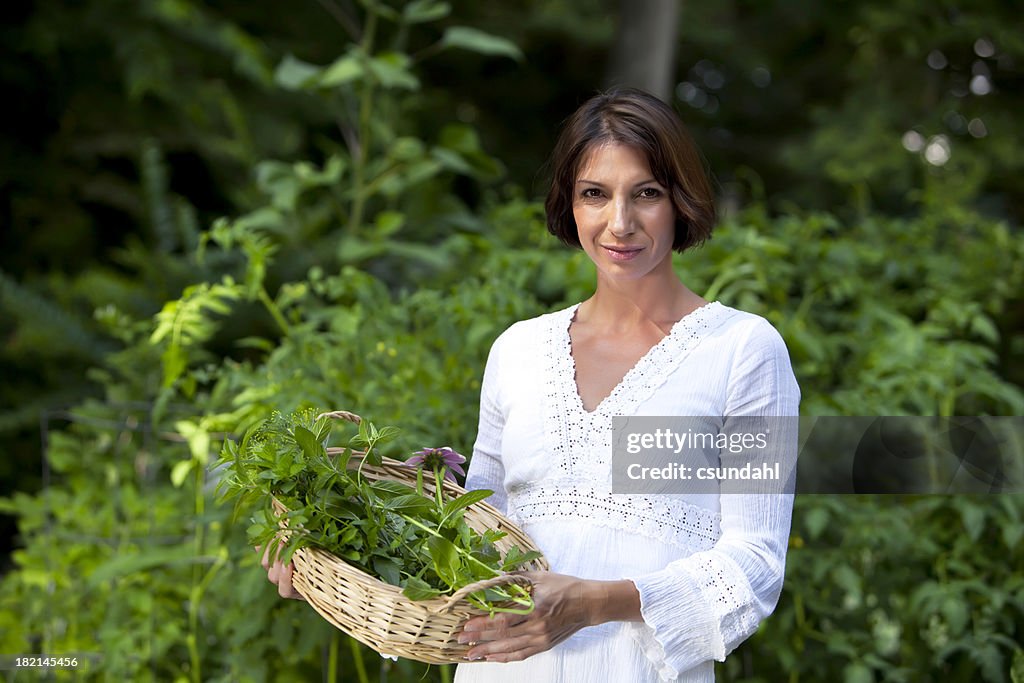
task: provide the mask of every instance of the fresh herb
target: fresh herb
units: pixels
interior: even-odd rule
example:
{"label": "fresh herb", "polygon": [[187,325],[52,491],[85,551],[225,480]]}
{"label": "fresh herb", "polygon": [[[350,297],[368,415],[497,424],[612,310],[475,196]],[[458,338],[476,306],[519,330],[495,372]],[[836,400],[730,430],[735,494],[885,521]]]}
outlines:
{"label": "fresh herb", "polygon": [[[415,487],[394,480],[372,479],[362,473],[365,465],[382,465],[381,446],[394,439],[399,431],[393,427],[378,428],[362,419],[357,433],[343,449],[326,447],[335,421],[313,410],[302,410],[287,417],[278,412],[246,433],[240,443],[227,439],[219,463],[226,470],[218,488],[223,500],[237,497],[236,509],[254,504],[257,508],[247,533],[253,545],[266,546],[286,563],[298,548],[319,547],[385,582],[402,588],[404,596],[416,601],[448,594],[466,585],[507,572],[539,557],[540,553],[512,547],[503,559],[494,543],[507,534],[492,529],[479,534],[463,520],[467,508],[494,493],[486,490],[472,491],[451,498],[442,483],[454,471],[460,472],[465,459],[449,447],[424,449],[411,456],[405,464],[417,467]],[[529,613],[533,606],[529,593],[520,586],[508,585],[472,593],[467,599],[475,606],[493,612]],[[275,499],[288,510],[281,518],[272,506]]]}

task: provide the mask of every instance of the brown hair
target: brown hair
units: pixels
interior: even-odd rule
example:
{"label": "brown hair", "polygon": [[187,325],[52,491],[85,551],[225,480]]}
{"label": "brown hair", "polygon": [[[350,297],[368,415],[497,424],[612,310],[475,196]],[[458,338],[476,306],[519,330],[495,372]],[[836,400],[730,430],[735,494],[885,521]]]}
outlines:
{"label": "brown hair", "polygon": [[569,246],[581,248],[572,208],[576,181],[586,155],[598,145],[610,142],[620,143],[636,149],[645,156],[655,180],[668,189],[676,216],[676,226],[673,249],[681,252],[710,238],[715,220],[715,211],[711,186],[701,155],[676,113],[661,100],[643,91],[629,88],[613,90],[594,96],[577,109],[564,126],[553,150],[551,161],[552,176],[550,189],[545,204],[548,230]]}

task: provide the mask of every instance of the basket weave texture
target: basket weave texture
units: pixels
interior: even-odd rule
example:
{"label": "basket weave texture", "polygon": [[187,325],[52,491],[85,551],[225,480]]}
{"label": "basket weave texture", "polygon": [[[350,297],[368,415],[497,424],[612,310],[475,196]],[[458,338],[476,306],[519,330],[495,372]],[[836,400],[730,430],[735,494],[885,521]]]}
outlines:
{"label": "basket weave texture", "polygon": [[[292,585],[317,612],[333,625],[381,654],[437,664],[465,662],[470,645],[456,642],[462,624],[471,617],[487,614],[464,599],[465,595],[494,586],[513,583],[525,586],[532,585],[528,578],[515,574],[506,574],[467,585],[450,596],[418,601],[411,600],[402,594],[401,588],[386,583],[322,549],[307,547],[296,550],[292,558],[294,565]],[[526,534],[494,507],[484,502],[476,502],[465,509],[464,518],[469,527],[480,533],[489,530],[504,531],[507,535],[494,544],[502,556],[514,545],[523,551],[538,550]],[[415,486],[416,469],[386,458],[380,466],[363,464],[362,475],[373,480],[388,479]],[[524,570],[548,570],[548,563],[542,557],[522,565]],[[445,493],[452,498],[466,491],[448,480],[443,482]],[[358,416],[342,411],[325,414],[336,418],[359,422]],[[288,511],[276,498],[272,504],[279,517]],[[433,483],[424,478],[425,495],[433,495]]]}

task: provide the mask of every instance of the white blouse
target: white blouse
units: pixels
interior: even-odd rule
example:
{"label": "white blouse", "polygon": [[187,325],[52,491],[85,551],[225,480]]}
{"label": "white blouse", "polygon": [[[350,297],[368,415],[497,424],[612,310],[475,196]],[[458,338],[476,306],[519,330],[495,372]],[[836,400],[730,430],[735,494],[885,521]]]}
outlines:
{"label": "white blouse", "polygon": [[[611,494],[612,416],[797,416],[800,396],[785,345],[776,330],[763,318],[712,301],[686,316],[634,366],[592,413],[585,410],[577,390],[568,330],[578,305],[514,324],[495,341],[489,355],[482,384],[479,431],[465,487],[496,491],[489,500],[532,536],[555,572],[596,580],[632,579],[640,595],[643,622],[612,622],[581,630],[550,650],[517,663],[468,663],[458,666],[455,683],[487,682],[542,683],[714,681],[713,660],[723,660],[773,611],[781,591],[792,508],[792,495],[720,495],[707,493],[642,495]],[[796,458],[795,442],[788,457]]]}

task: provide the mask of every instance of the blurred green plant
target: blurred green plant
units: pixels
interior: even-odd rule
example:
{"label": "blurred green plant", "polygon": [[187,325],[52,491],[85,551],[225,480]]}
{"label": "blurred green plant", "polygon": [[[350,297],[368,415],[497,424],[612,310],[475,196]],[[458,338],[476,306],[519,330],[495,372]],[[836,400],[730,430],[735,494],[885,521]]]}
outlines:
{"label": "blurred green plant", "polygon": [[[331,276],[318,267],[268,296],[288,325],[281,338],[240,338],[246,358],[215,358],[208,347],[244,303],[245,285],[274,260],[251,260],[230,284],[238,294],[178,318],[186,344],[168,355],[173,336],[152,334],[171,323],[166,313],[194,300],[191,292],[150,320],[125,321],[121,337],[131,342],[108,360],[108,400],[78,408],[69,429],[53,433],[49,457],[56,479],[40,496],[20,494],[2,505],[20,516],[25,547],[16,553],[17,568],[3,579],[3,650],[102,651],[104,674],[187,678],[200,669],[204,680],[265,680],[315,669],[316,651],[331,648],[329,631],[280,605],[237,528],[224,526],[223,513],[209,506],[210,456],[225,434],[238,434],[274,410],[288,411],[314,404],[354,409],[403,426],[403,450],[440,437],[467,450],[474,436],[480,371],[491,340],[510,323],[587,295],[593,276],[580,252],[545,251],[530,245],[541,231],[534,208],[513,201],[490,214],[526,225],[525,246],[470,240],[474,253],[455,285],[398,292],[352,265]],[[955,240],[916,251],[905,272],[887,272],[874,245],[932,233],[912,221],[884,220],[842,228],[836,219],[821,215],[772,220],[755,210],[722,230],[704,249],[682,256],[678,266],[698,292],[767,315],[787,336],[808,413],[869,414],[982,410],[997,414],[1018,411],[1020,391],[993,374],[991,320],[1019,284],[1022,243],[998,224],[982,220]],[[815,680],[872,675],[881,680],[1003,681],[1018,639],[1023,593],[1013,570],[1021,558],[1019,525],[1024,499],[1001,498],[798,499],[788,585],[775,617],[724,666],[728,680]],[[207,232],[205,248],[245,254],[247,234],[264,234],[261,228],[236,224],[237,238],[225,248]],[[951,349],[974,365],[950,367],[927,359]],[[867,337],[906,359],[880,366]],[[950,260],[975,252],[993,257],[974,266],[949,269]],[[120,402],[142,400],[131,430]],[[67,612],[61,605],[86,600],[107,606]],[[1007,284],[1001,292],[981,283],[981,270]],[[333,670],[355,672],[356,658],[350,651]],[[897,287],[885,277],[932,283],[930,287]],[[946,391],[959,372],[970,391]],[[131,607],[167,594],[166,607]],[[894,378],[890,383],[864,384],[870,372]],[[948,308],[973,311],[963,319],[937,312]],[[856,589],[863,601],[836,612]],[[244,648],[234,625],[244,623]],[[901,334],[917,341],[892,343]]]}
{"label": "blurred green plant", "polygon": [[[417,680],[423,667],[384,661],[376,671],[355,641],[345,642],[311,611],[276,599],[243,535],[211,501],[211,456],[226,436],[241,433],[276,410],[287,413],[312,405],[349,408],[402,428],[401,450],[443,439],[468,452],[475,433],[480,375],[489,344],[508,324],[588,296],[594,275],[584,254],[562,252],[544,232],[542,208],[512,190],[494,189],[503,167],[483,151],[474,128],[461,123],[419,130],[412,111],[431,100],[423,73],[454,48],[505,59],[519,54],[508,42],[446,23],[447,3],[425,1],[395,7],[369,1],[344,16],[355,38],[339,57],[271,59],[260,46],[189,1],[118,4],[128,19],[148,26],[126,45],[133,87],[175,107],[174,61],[144,47],[186,39],[223,53],[266,97],[316,114],[316,153],[296,162],[294,125],[242,126],[259,107],[234,101],[231,87],[193,111],[225,117],[234,132],[201,137],[202,144],[255,167],[255,181],[229,182],[242,208],[201,231],[201,212],[171,188],[165,156],[169,140],[157,136],[135,150],[142,194],[137,214],[152,236],[125,242],[114,265],[40,283],[0,276],[0,301],[10,316],[4,368],[29,358],[44,384],[69,390],[30,398],[31,377],[4,386],[18,407],[0,421],[24,426],[43,408],[83,394],[76,368],[86,368],[96,396],[46,422],[48,485],[40,494],[16,493],[0,500],[0,511],[18,517],[20,546],[0,584],[0,652],[98,653],[85,679],[259,681],[317,678]],[[1024,239],[1006,223],[977,214],[966,197],[932,184],[929,209],[900,218],[859,211],[772,214],[760,203],[730,215],[711,242],[677,261],[695,291],[770,318],[788,342],[808,414],[1021,414],[1021,389],[1007,379],[1006,362],[1024,347],[1012,310],[1024,287]],[[776,615],[719,670],[726,680],[1003,681],[1020,668],[1022,589],[1012,570],[1021,564],[1020,497],[798,499],[788,580]],[[279,135],[281,147],[257,144]],[[95,309],[92,319],[67,311]]]}

